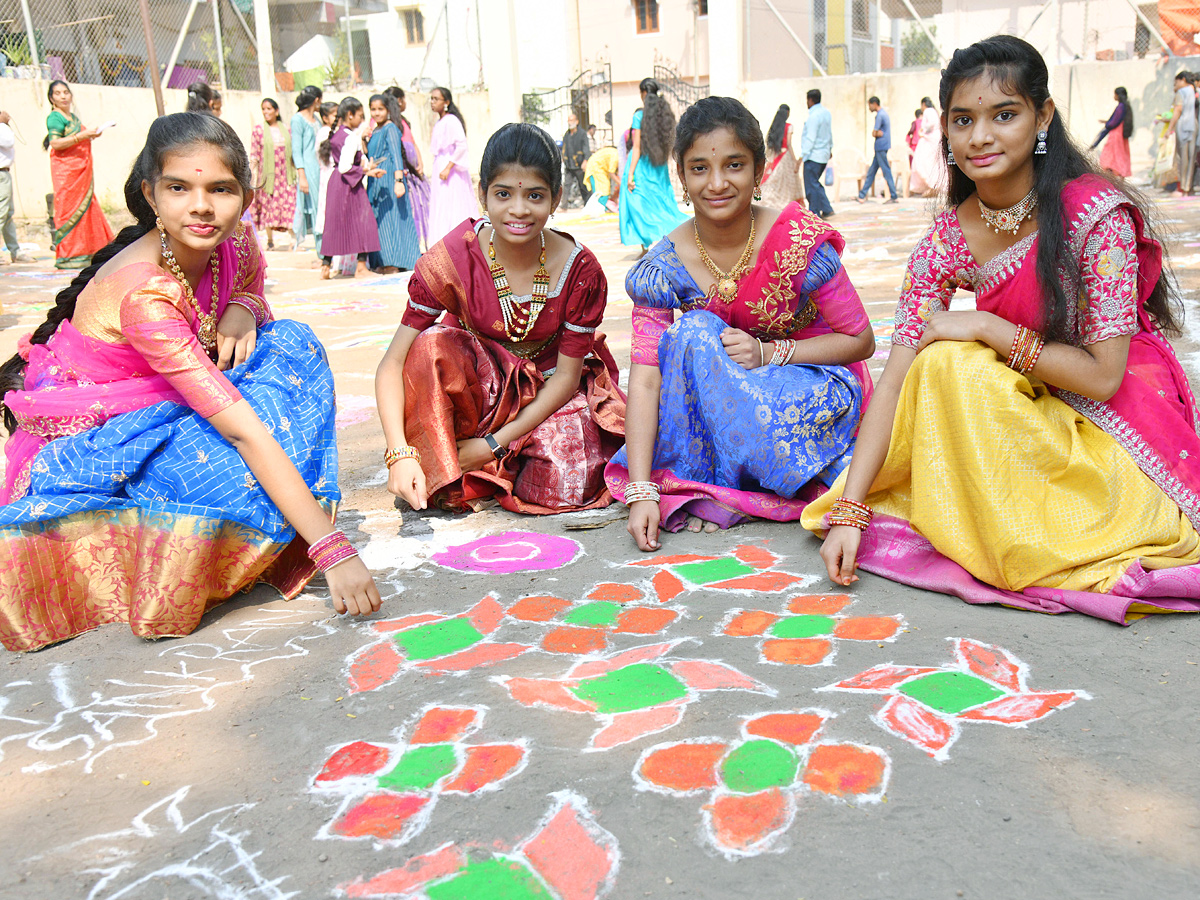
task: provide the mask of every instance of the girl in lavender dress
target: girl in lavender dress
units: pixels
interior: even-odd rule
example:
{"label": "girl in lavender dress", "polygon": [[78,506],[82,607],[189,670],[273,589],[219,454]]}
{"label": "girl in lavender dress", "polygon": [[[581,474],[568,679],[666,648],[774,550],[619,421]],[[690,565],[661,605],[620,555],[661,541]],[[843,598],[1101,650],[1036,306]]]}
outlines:
{"label": "girl in lavender dress", "polygon": [[467,168],[467,147],[464,121],[447,88],[437,87],[430,94],[431,109],[439,118],[432,129],[431,146],[434,158],[427,238],[427,246],[437,242],[465,219],[478,214],[478,205],[473,193],[470,174]]}

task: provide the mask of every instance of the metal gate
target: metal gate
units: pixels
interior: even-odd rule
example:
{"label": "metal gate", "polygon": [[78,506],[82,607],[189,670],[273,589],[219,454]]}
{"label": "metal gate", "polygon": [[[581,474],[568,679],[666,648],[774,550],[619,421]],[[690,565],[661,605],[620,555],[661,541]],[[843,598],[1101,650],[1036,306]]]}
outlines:
{"label": "metal gate", "polygon": [[521,121],[542,126],[557,138],[567,130],[567,114],[574,111],[585,131],[589,125],[595,125],[600,146],[613,143],[613,93],[610,63],[603,63],[584,71],[567,85],[547,90],[537,90],[522,94]]}
{"label": "metal gate", "polygon": [[661,95],[667,99],[678,119],[684,110],[698,100],[710,95],[710,85],[694,85],[683,79],[677,70],[661,62],[656,62],[653,69],[653,78],[658,83]]}

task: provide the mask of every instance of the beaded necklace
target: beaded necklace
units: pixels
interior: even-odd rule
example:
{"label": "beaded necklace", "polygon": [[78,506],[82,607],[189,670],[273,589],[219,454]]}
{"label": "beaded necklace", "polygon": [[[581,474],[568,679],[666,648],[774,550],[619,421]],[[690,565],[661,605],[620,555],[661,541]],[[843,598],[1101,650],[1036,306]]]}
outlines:
{"label": "beaded necklace", "polygon": [[505,267],[497,261],[494,246],[494,226],[488,248],[490,270],[500,303],[504,329],[511,342],[515,343],[525,340],[533,329],[540,314],[546,303],[549,289],[549,276],[546,269],[545,234],[541,233],[541,245],[539,257],[539,267],[533,277],[533,286],[528,308],[515,299],[508,282]]}
{"label": "beaded necklace", "polygon": [[187,304],[194,310],[200,325],[197,336],[205,351],[211,356],[217,348],[216,333],[216,312],[219,301],[219,254],[214,250],[209,259],[212,276],[212,298],[209,312],[205,313],[199,303],[188,280],[182,271],[168,243],[165,231],[160,230],[161,254],[173,276],[181,283]]}
{"label": "beaded necklace", "polygon": [[996,210],[986,206],[980,199],[979,204],[981,217],[988,226],[997,234],[1005,232],[1014,236],[1022,224],[1033,212],[1037,204],[1036,189],[1032,189],[1022,200],[1008,208]]}
{"label": "beaded necklace", "polygon": [[753,251],[755,235],[754,213],[751,209],[749,238],[739,259],[727,274],[719,269],[710,257],[702,243],[697,225],[693,219],[695,240],[700,256],[705,266],[716,279],[715,290],[725,304],[731,303],[736,297],[738,280],[744,275]]}

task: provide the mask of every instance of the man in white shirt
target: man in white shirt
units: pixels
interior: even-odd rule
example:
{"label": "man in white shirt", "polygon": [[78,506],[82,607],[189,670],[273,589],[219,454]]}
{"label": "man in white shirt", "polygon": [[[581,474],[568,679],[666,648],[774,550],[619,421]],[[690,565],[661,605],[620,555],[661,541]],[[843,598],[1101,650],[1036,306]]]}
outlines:
{"label": "man in white shirt", "polygon": [[0,111],[0,232],[13,262],[33,262],[32,256],[21,252],[15,228],[12,177],[11,170],[15,157],[15,136],[10,126],[11,116],[5,111]]}

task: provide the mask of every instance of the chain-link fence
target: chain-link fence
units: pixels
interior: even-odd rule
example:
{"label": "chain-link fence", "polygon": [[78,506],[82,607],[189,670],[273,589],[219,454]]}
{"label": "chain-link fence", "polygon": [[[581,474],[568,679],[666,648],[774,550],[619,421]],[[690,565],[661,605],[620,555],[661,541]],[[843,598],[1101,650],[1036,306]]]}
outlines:
{"label": "chain-link fence", "polygon": [[[150,87],[145,34],[138,0],[0,0],[0,46],[5,62],[4,77],[61,79],[74,83],[138,87]],[[260,90],[252,5],[254,0],[150,0],[149,7],[151,31],[164,87],[180,88],[200,79],[219,89]]]}

